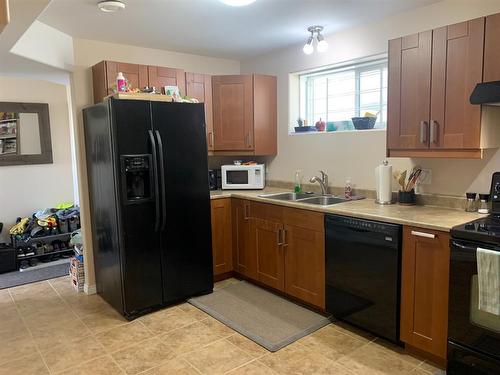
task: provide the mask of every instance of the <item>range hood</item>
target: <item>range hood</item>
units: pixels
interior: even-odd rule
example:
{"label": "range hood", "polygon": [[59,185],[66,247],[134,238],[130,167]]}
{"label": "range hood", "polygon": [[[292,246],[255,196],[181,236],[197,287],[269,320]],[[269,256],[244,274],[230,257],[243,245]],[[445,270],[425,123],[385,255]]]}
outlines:
{"label": "range hood", "polygon": [[500,81],[491,81],[477,84],[470,97],[470,104],[479,104],[496,106],[500,106]]}

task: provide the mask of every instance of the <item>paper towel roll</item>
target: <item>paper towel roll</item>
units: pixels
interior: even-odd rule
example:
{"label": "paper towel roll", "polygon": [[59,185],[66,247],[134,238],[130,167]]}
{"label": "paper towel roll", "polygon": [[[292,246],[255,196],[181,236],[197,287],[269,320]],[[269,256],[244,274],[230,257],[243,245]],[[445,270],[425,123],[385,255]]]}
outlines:
{"label": "paper towel roll", "polygon": [[392,200],[392,166],[387,164],[387,162],[383,162],[385,163],[376,167],[375,171],[376,183],[377,199],[377,203],[384,204],[390,204]]}

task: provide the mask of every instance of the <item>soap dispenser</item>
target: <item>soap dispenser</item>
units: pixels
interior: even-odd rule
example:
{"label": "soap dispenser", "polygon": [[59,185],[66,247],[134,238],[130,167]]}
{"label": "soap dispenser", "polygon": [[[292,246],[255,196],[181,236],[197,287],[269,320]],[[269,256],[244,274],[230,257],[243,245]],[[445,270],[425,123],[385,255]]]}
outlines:
{"label": "soap dispenser", "polygon": [[301,170],[296,170],[295,174],[294,183],[294,192],[297,193],[301,193],[302,191],[302,185],[301,187],[302,179]]}

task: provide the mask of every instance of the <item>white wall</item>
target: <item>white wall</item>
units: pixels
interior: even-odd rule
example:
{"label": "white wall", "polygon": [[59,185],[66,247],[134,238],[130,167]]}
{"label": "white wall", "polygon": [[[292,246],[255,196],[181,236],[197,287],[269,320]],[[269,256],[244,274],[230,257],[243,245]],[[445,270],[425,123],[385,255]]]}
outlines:
{"label": "white wall", "polygon": [[[385,132],[314,134],[288,136],[288,125],[296,119],[289,117],[289,73],[307,70],[371,56],[387,53],[387,40],[394,38],[486,15],[500,12],[500,0],[448,0],[378,20],[371,24],[337,33],[328,37],[329,49],[326,53],[307,56],[302,53],[302,44],[281,50],[271,54],[242,62],[241,71],[278,75],[278,156],[269,162],[269,180],[293,181],[295,169],[303,169],[306,178],[316,174],[318,169],[324,169],[330,176],[330,185],[343,186],[347,177],[351,177],[354,184],[361,188],[374,189],[374,169],[385,157]],[[431,193],[451,195],[461,195],[466,191],[488,191],[492,172],[500,169],[500,151],[488,151],[484,160],[391,159],[390,163],[396,168],[407,168],[415,164],[432,169],[432,184],[424,186],[424,191]],[[307,36],[305,32],[304,42]]]}
{"label": "white wall", "polygon": [[0,76],[0,101],[13,102],[25,102],[48,103],[50,120],[53,155],[53,164],[49,164],[18,166],[0,166],[0,222],[4,222],[3,239],[8,238],[8,230],[18,216],[30,216],[34,211],[48,207],[52,207],[61,202],[73,201],[73,192],[70,139],[70,132],[68,98],[66,86],[37,80]]}
{"label": "white wall", "polygon": [[54,28],[36,20],[26,31],[11,49],[10,52],[17,55],[51,66],[61,69],[72,70],[74,60],[73,51],[73,38],[70,36]]}
{"label": "white wall", "polygon": [[188,72],[212,74],[239,74],[241,65],[238,61],[201,56],[162,50],[79,39],[74,39],[74,57],[75,66],[72,75],[72,91],[74,108],[75,128],[75,139],[78,158],[78,184],[80,196],[82,231],[85,243],[85,264],[86,282],[85,289],[91,293],[95,287],[95,281],[91,240],[87,177],[85,162],[85,148],[83,131],[82,112],[83,108],[93,103],[91,66],[103,60],[110,60],[140,64],[164,66],[175,68],[181,68]]}

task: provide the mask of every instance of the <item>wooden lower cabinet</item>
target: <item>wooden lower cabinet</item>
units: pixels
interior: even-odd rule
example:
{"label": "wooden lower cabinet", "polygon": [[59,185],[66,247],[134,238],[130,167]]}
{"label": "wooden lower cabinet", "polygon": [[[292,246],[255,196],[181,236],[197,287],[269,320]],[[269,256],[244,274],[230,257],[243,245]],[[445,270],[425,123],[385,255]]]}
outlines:
{"label": "wooden lower cabinet", "polygon": [[284,230],[284,252],[285,260],[284,264],[285,272],[285,292],[290,295],[324,309],[325,307],[325,246],[324,231],[321,227],[316,230],[308,229],[293,225],[285,225]]}
{"label": "wooden lower cabinet", "polygon": [[258,218],[254,218],[253,233],[255,237],[255,246],[253,250],[256,254],[257,276],[257,280],[264,284],[281,291],[284,291],[284,279],[285,275],[283,249],[282,242],[283,225],[279,222]]}
{"label": "wooden lower cabinet", "polygon": [[257,279],[256,266],[256,253],[252,250],[254,247],[254,237],[252,233],[253,227],[253,220],[250,216],[250,201],[239,199],[232,199],[232,218],[233,240],[233,260],[234,270],[238,273],[246,277],[253,279]]}
{"label": "wooden lower cabinet", "polygon": [[402,341],[417,349],[428,353],[440,359],[445,360],[447,351],[448,300],[450,250],[449,245],[449,233],[405,226],[403,233],[402,275],[401,284],[401,318],[400,337]]}
{"label": "wooden lower cabinet", "polygon": [[232,237],[231,214],[231,198],[225,198],[223,199],[219,199],[211,200],[212,242],[213,266],[214,275],[218,275],[233,271],[232,252]]}
{"label": "wooden lower cabinet", "polygon": [[232,211],[233,215],[233,228],[234,270],[240,274],[324,310],[325,304],[325,262],[323,214],[306,210],[287,208],[277,205],[254,202],[238,199],[233,199]]}

